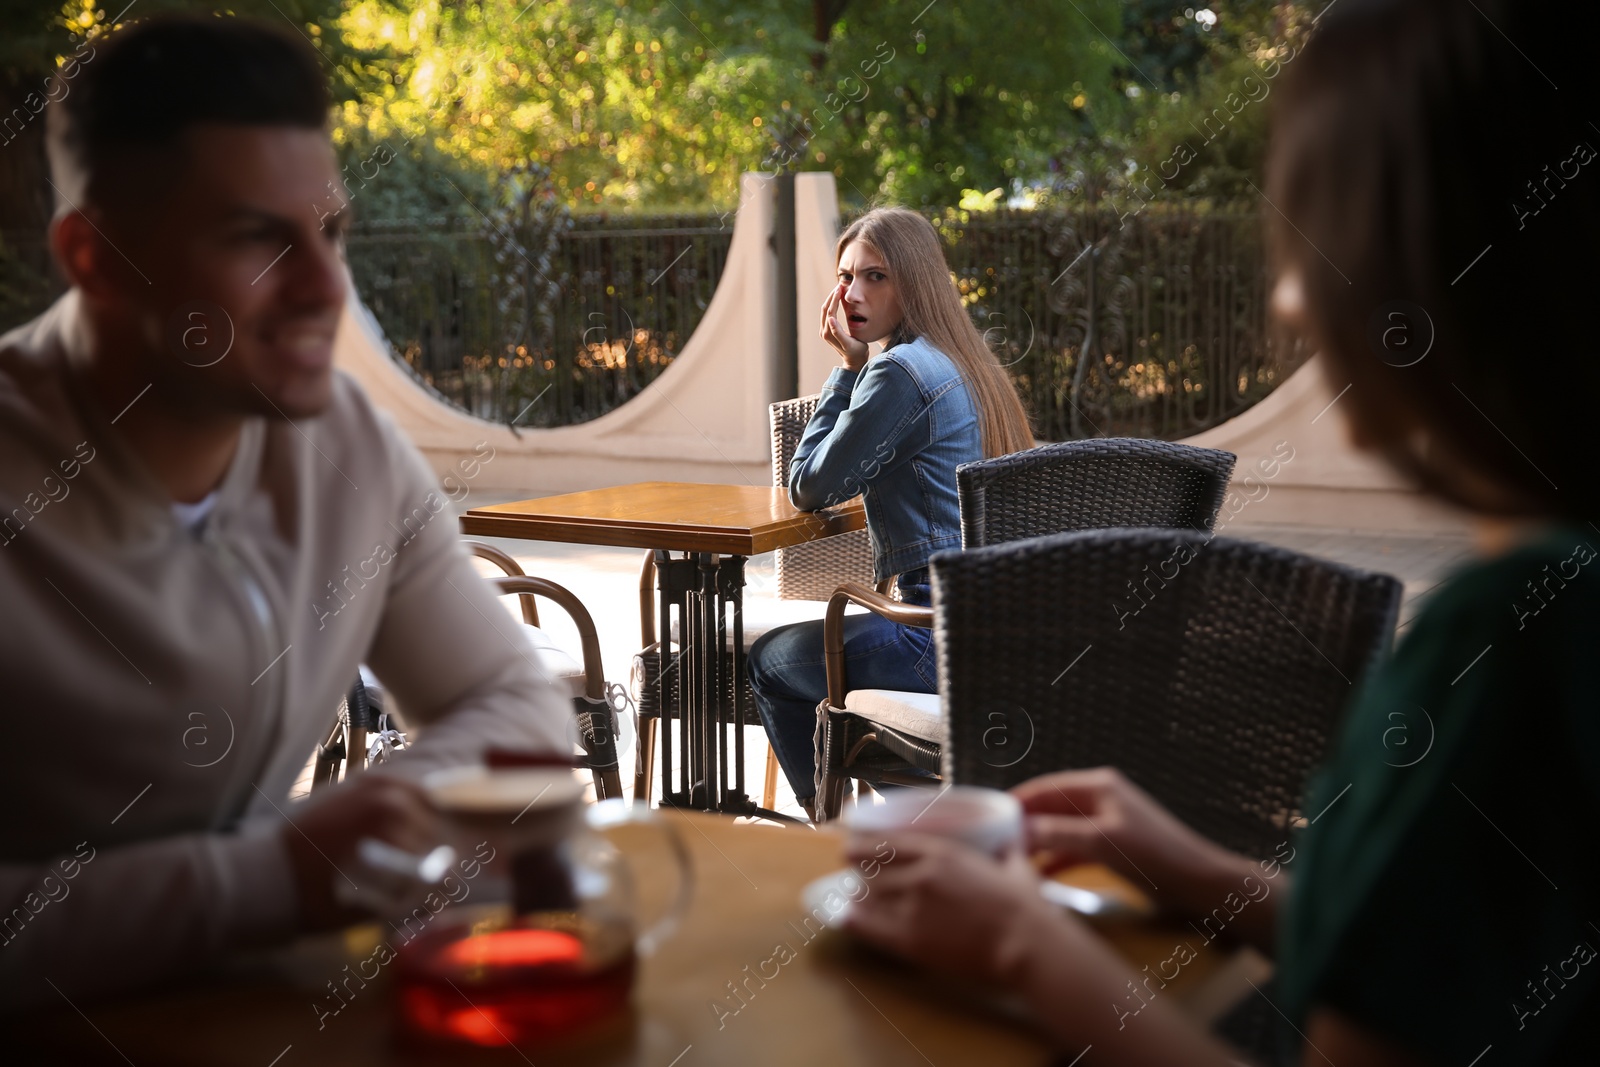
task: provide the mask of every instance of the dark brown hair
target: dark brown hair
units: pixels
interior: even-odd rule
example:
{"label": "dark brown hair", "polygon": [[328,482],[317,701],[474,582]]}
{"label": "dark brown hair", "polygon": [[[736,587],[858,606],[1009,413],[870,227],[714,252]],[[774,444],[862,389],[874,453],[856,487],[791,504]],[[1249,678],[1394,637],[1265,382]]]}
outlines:
{"label": "dark brown hair", "polygon": [[1600,132],[1585,113],[1591,42],[1573,28],[1576,6],[1521,0],[1340,0],[1311,34],[1280,88],[1267,186],[1274,260],[1301,276],[1307,320],[1335,388],[1351,383],[1342,403],[1363,437],[1377,445],[1393,465],[1437,495],[1483,513],[1587,519],[1599,511],[1600,469],[1587,446],[1588,430],[1600,417],[1600,362],[1596,358],[1594,258],[1600,245]]}
{"label": "dark brown hair", "polygon": [[188,127],[202,122],[323,128],[330,110],[329,86],[316,52],[290,30],[247,18],[206,14],[165,14],[128,24],[88,41],[75,60],[72,89],[51,108],[48,122],[51,165],[56,185],[99,200],[126,178],[118,166],[129,150],[165,153]]}

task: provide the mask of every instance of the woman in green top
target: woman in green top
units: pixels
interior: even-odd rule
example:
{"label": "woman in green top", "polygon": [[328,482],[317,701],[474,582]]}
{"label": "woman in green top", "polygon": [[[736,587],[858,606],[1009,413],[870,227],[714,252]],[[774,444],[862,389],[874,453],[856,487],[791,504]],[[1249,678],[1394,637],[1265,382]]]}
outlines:
{"label": "woman in green top", "polygon": [[[1274,858],[1234,856],[1198,837],[1111,769],[1057,774],[1021,785],[1033,847],[1064,860],[1093,860],[1154,881],[1163,907],[1199,916],[1229,900],[1233,933],[1277,958],[1279,991],[1273,1003],[1303,1036],[1301,1063],[1351,1065],[1595,1063],[1600,1051],[1600,863],[1592,835],[1600,812],[1600,525],[1600,474],[1585,430],[1600,394],[1590,260],[1600,243],[1600,116],[1584,89],[1589,39],[1574,31],[1576,5],[1506,0],[1343,0],[1329,6],[1280,83],[1267,186],[1276,262],[1275,310],[1314,342],[1357,446],[1378,453],[1430,491],[1481,516],[1480,558],[1435,591],[1388,661],[1366,680],[1304,807],[1312,822]],[[1086,1064],[1230,1064],[1236,1055],[1197,1030],[1079,923],[1043,905],[1028,875],[936,838],[907,835],[848,920],[858,935],[911,958],[1010,987],[1030,1003],[1066,1054]]]}

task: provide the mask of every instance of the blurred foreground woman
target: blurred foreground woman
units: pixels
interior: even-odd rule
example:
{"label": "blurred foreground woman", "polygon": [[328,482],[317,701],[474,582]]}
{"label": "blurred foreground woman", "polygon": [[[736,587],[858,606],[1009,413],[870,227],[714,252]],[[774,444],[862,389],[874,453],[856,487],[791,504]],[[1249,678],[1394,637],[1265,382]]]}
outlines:
{"label": "blurred foreground woman", "polygon": [[[1600,129],[1583,76],[1589,45],[1570,29],[1584,11],[1559,3],[1343,0],[1328,7],[1280,87],[1268,179],[1279,317],[1312,339],[1353,439],[1433,494],[1479,515],[1479,558],[1433,592],[1391,656],[1356,694],[1340,740],[1302,807],[1314,820],[1275,858],[1232,856],[1194,834],[1113,770],[1063,773],[1021,785],[1033,847],[1062,861],[1098,860],[1157,887],[1164,908],[1193,916],[1242,898],[1232,930],[1278,960],[1278,1008],[1302,1035],[1304,1064],[1550,1064],[1592,1062],[1600,1028],[1600,875],[1590,834],[1600,810],[1600,730],[1595,665],[1600,639],[1600,476],[1587,445],[1600,378],[1595,348],[1592,251],[1600,242]],[[1023,994],[1066,1052],[1090,1064],[1226,1064],[1236,1056],[1189,1024],[1134,973],[1078,922],[1041,903],[1029,869],[1003,867],[942,840],[908,836],[850,920],[858,935],[928,964],[984,976]]]}

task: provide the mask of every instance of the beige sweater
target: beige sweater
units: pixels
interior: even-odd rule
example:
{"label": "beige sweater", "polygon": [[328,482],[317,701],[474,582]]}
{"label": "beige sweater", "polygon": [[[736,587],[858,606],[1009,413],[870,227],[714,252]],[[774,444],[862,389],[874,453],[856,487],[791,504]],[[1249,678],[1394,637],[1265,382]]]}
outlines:
{"label": "beige sweater", "polygon": [[119,440],[113,413],[98,409],[81,378],[85,332],[76,296],[69,293],[44,315],[0,338],[0,827],[0,1008],[92,996],[194,968],[235,948],[284,941],[296,930],[296,905],[279,830],[294,782],[365,660],[422,738],[395,767],[404,774],[476,758],[486,744],[571,751],[571,707],[535,662],[526,639],[461,549],[448,499],[416,450],[348,377],[339,376],[328,412],[297,423],[250,419],[207,522],[194,534],[176,521],[164,489]]}

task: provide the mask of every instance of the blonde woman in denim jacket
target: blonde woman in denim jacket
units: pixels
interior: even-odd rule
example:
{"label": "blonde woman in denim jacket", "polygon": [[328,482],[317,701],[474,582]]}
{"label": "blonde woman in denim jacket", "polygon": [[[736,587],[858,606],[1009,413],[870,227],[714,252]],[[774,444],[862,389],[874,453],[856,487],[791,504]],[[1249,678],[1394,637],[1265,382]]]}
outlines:
{"label": "blonde woman in denim jacket", "polygon": [[[955,470],[959,464],[1025,449],[1033,444],[1026,414],[1006,375],[966,313],[932,225],[918,213],[898,207],[873,210],[843,231],[836,248],[838,283],[821,308],[821,336],[839,353],[843,365],[833,370],[793,457],[788,491],[795,506],[816,511],[863,495],[877,581],[895,576],[904,603],[929,605],[927,560],[934,551],[961,547]],[[821,620],[776,628],[755,641],[749,660],[749,678],[770,739],[799,803],[812,814],[815,790],[814,735],[817,705],[826,697]],[[937,688],[930,632],[866,614],[847,616],[844,623],[846,669],[854,687],[933,693]],[[869,344],[886,346],[870,356]]]}

